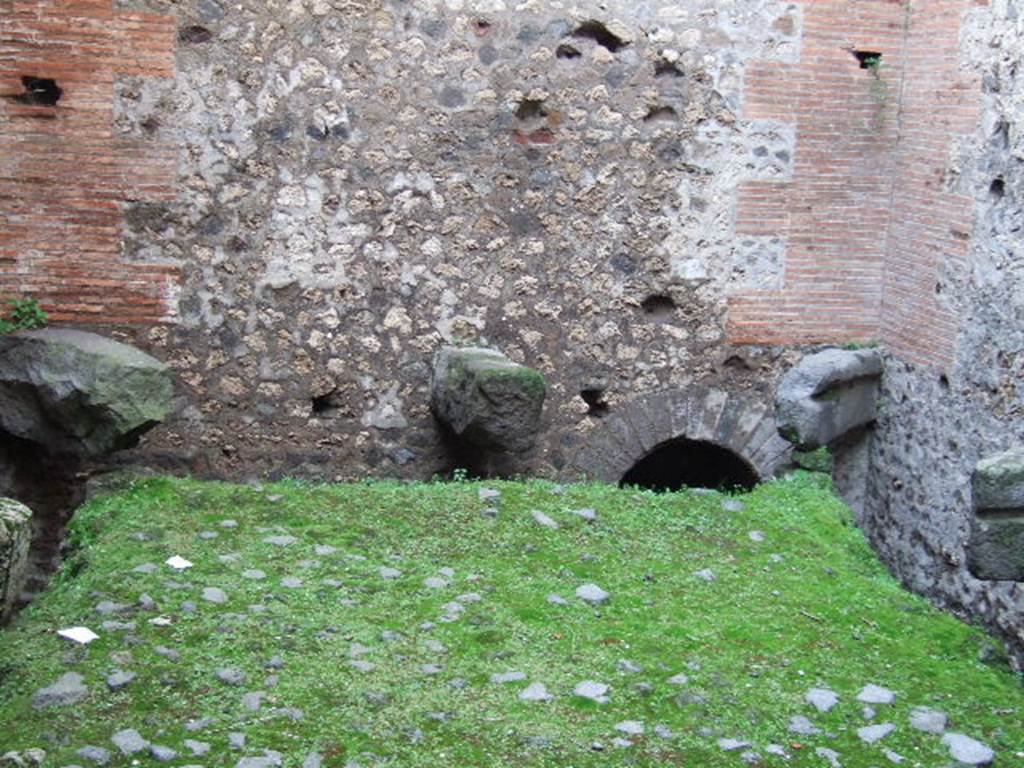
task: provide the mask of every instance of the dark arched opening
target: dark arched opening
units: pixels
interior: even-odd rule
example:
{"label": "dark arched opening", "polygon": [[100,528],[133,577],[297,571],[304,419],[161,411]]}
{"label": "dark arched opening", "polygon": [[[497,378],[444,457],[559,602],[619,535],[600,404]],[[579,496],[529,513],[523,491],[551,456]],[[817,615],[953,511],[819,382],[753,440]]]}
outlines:
{"label": "dark arched opening", "polygon": [[620,482],[621,486],[636,486],[659,492],[676,491],[688,487],[697,487],[731,491],[752,489],[759,481],[759,477],[749,463],[732,451],[710,442],[678,438],[666,442],[656,447],[634,464],[623,476]]}

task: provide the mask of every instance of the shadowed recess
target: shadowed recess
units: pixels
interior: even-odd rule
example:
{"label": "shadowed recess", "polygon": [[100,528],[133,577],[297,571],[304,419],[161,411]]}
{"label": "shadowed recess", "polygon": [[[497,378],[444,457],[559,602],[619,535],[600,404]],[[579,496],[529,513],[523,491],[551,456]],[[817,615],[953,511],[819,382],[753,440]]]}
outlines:
{"label": "shadowed recess", "polygon": [[709,488],[729,491],[751,489],[757,485],[759,478],[751,466],[734,452],[709,442],[678,438],[661,444],[653,449],[630,468],[620,480],[621,487],[636,486],[658,492],[677,491],[688,487]]}

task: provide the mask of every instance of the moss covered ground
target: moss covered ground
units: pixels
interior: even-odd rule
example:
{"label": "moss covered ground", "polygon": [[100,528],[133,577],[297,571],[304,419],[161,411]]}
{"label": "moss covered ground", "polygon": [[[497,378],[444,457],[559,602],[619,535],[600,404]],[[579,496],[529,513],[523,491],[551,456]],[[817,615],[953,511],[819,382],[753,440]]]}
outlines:
{"label": "moss covered ground", "polygon": [[[940,736],[910,727],[911,709],[925,705],[948,714],[950,728],[994,748],[999,765],[1024,765],[1024,688],[1005,664],[979,660],[990,639],[903,590],[880,564],[821,474],[799,473],[735,497],[706,491],[660,494],[600,485],[556,486],[546,482],[314,485],[288,482],[258,487],[168,479],[149,480],[91,502],[73,521],[73,551],[51,589],[0,634],[0,751],[45,748],[48,765],[90,765],[76,750],[91,744],[113,751],[110,765],[156,764],[147,752],[122,757],[110,740],[126,728],[179,754],[170,765],[234,766],[246,756],[291,765],[490,766],[697,765],[881,766],[900,755],[908,765],[941,766],[952,763]],[[36,709],[31,697],[69,671],[83,675],[89,694],[75,703]],[[868,720],[856,695],[871,683],[896,694]],[[92,627],[101,639],[80,648],[56,636],[56,630],[77,625]],[[832,689],[840,702],[824,714],[804,701],[809,688]],[[607,702],[597,703],[572,694],[585,679],[608,685]],[[593,607],[574,595],[587,582],[609,592],[609,602]],[[866,744],[856,732],[871,723],[897,726],[878,743]],[[519,694],[532,683],[543,683],[552,701],[522,701]],[[117,669],[137,675],[123,690],[110,691],[105,679]],[[793,716],[806,716],[821,733],[801,736],[788,730]],[[242,685],[224,684],[216,674],[227,667],[245,673]],[[164,563],[174,554],[195,564],[179,574]],[[222,589],[226,603],[204,600],[204,588]],[[521,672],[520,680],[492,683],[493,674]],[[557,522],[557,530],[537,523],[535,510]],[[186,740],[207,745],[207,753],[195,756]],[[501,492],[498,499],[480,499],[484,488]],[[593,509],[596,521],[573,513]]]}

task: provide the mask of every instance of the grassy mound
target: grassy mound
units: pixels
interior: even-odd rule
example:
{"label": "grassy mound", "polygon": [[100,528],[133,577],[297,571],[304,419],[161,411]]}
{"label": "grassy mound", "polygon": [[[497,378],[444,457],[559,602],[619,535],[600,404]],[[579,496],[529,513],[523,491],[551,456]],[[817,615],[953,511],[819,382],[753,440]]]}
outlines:
{"label": "grassy mound", "polygon": [[[90,503],[74,520],[75,548],[53,588],[0,635],[0,751],[42,747],[49,765],[90,764],[76,750],[92,744],[112,751],[111,765],[156,764],[148,752],[122,757],[110,737],[126,728],[179,754],[174,765],[234,766],[247,755],[298,767],[314,752],[325,766],[365,765],[422,766],[744,765],[757,757],[763,765],[887,765],[886,749],[924,767],[951,763],[940,736],[911,728],[910,710],[925,705],[948,714],[950,729],[980,739],[1013,765],[1024,742],[1022,683],[1008,668],[978,661],[986,637],[902,590],[882,568],[821,476],[802,473],[735,498],[713,493],[654,494],[594,485],[558,487],[544,482],[313,486],[285,483],[258,488],[160,478]],[[89,694],[77,702],[37,710],[32,695],[69,671],[82,675]],[[874,720],[868,720],[856,695],[869,683],[893,690],[894,704],[873,704]],[[56,630],[76,625],[92,627],[101,639],[81,648],[57,637]],[[804,701],[809,688],[832,689],[840,702],[825,714]],[[605,704],[573,695],[575,686],[586,679],[609,686]],[[611,594],[608,603],[592,607],[574,593],[589,582]],[[886,722],[897,727],[876,744],[866,744],[857,729]],[[802,736],[789,730],[793,716],[806,716],[821,733]],[[551,701],[524,701],[519,695],[533,683],[544,685]],[[106,678],[118,670],[136,675],[124,688],[110,691]],[[179,574],[164,563],[174,554],[195,564]],[[481,500],[484,487],[501,491],[498,500]],[[534,511],[549,515],[557,529],[538,523]],[[186,739],[209,746],[194,757]],[[514,672],[515,681],[494,682],[491,676]],[[595,509],[596,521],[572,512]]]}

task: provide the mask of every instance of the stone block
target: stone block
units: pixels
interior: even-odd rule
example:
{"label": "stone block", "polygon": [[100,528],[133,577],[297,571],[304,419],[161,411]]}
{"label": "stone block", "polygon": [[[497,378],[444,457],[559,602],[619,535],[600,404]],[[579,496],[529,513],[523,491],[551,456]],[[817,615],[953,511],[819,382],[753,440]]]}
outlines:
{"label": "stone block", "polygon": [[134,445],[140,435],[165,419],[171,408],[172,382],[166,366],[137,349],[94,334],[70,329],[48,328],[0,336],[0,429],[16,437],[45,446],[50,453],[95,457]]}
{"label": "stone block", "polygon": [[830,443],[854,429],[876,420],[882,362],[877,351],[829,349],[806,357],[782,377],[776,392],[775,408],[776,424],[780,435],[802,450],[812,450]]}
{"label": "stone block", "polygon": [[498,351],[482,348],[443,347],[435,357],[430,406],[436,417],[463,441],[480,448],[511,452],[523,452],[535,443],[547,387],[544,379],[538,372],[515,363]]}
{"label": "stone block", "polygon": [[5,621],[18,600],[27,575],[29,549],[32,537],[31,524],[32,513],[25,505],[11,499],[0,497],[0,622]]}
{"label": "stone block", "polygon": [[974,514],[972,518],[970,539],[967,550],[969,571],[976,577],[983,580],[1024,581],[1024,449],[1018,448],[982,460],[977,463],[972,479],[972,487]]}

